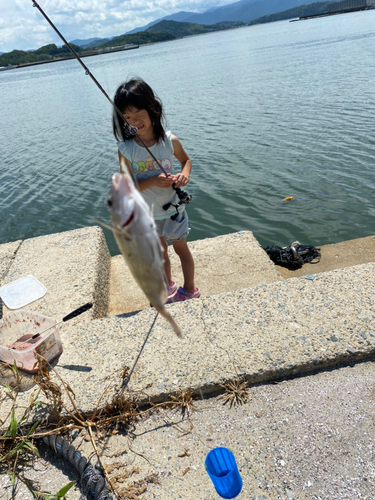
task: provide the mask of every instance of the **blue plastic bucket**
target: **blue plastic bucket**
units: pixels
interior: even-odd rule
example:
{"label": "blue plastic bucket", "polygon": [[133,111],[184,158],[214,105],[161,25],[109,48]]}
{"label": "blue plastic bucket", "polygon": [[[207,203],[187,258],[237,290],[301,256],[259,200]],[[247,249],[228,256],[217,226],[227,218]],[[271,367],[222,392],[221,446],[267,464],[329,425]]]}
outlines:
{"label": "blue plastic bucket", "polygon": [[242,479],[239,473],[233,453],[225,447],[218,447],[211,450],[208,454],[205,461],[205,467],[208,474],[211,479],[216,491],[222,498],[229,499],[235,498],[241,491],[242,487]]}

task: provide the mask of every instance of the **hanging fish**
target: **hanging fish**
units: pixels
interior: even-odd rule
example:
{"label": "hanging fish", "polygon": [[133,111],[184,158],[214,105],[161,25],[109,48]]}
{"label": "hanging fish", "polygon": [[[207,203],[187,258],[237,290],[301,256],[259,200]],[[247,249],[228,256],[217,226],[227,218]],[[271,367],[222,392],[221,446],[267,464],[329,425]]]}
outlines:
{"label": "hanging fish", "polygon": [[147,297],[153,307],[170,323],[178,337],[182,338],[182,332],[177,324],[165,307],[167,296],[164,274],[162,248],[155,224],[147,204],[135,185],[126,168],[120,173],[115,173],[112,177],[112,184],[107,199],[107,203],[111,219],[113,233],[118,246],[134,278]]}

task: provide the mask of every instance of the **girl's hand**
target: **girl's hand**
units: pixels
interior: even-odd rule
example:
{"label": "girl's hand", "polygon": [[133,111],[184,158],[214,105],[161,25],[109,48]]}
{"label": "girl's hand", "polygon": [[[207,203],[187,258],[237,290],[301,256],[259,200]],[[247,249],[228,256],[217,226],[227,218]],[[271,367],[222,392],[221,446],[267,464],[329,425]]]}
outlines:
{"label": "girl's hand", "polygon": [[155,187],[164,188],[168,188],[172,186],[176,181],[176,176],[172,175],[171,175],[167,177],[164,173],[160,174],[160,175],[152,177],[155,181]]}
{"label": "girl's hand", "polygon": [[175,183],[174,187],[176,188],[180,188],[187,185],[189,181],[189,176],[181,172],[182,173],[179,173],[174,176],[176,180]]}

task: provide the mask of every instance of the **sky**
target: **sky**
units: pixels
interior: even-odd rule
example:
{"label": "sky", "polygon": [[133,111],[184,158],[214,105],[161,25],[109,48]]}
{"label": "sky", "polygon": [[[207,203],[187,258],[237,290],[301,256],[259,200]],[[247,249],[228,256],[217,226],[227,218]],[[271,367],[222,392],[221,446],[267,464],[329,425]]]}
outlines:
{"label": "sky", "polygon": [[[96,37],[102,38],[120,35],[137,27],[141,27],[157,19],[180,11],[203,12],[211,8],[232,3],[233,0],[92,0],[37,0],[40,6],[66,39],[70,41],[76,39],[86,39]],[[32,0],[0,0],[0,52],[9,52],[15,49],[22,50],[36,49],[50,43],[62,44],[59,38],[38,10],[34,8]]]}

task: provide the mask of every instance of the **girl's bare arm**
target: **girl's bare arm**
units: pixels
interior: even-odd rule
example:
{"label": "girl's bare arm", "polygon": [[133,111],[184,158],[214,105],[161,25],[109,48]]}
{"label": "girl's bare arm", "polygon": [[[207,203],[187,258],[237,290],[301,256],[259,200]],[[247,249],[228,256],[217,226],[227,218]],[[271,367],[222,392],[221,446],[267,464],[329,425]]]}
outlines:
{"label": "girl's bare arm", "polygon": [[181,164],[181,173],[175,174],[176,181],[175,186],[176,188],[184,186],[188,184],[192,166],[191,160],[185,151],[181,143],[177,137],[171,134],[171,139],[174,151],[174,155]]}

